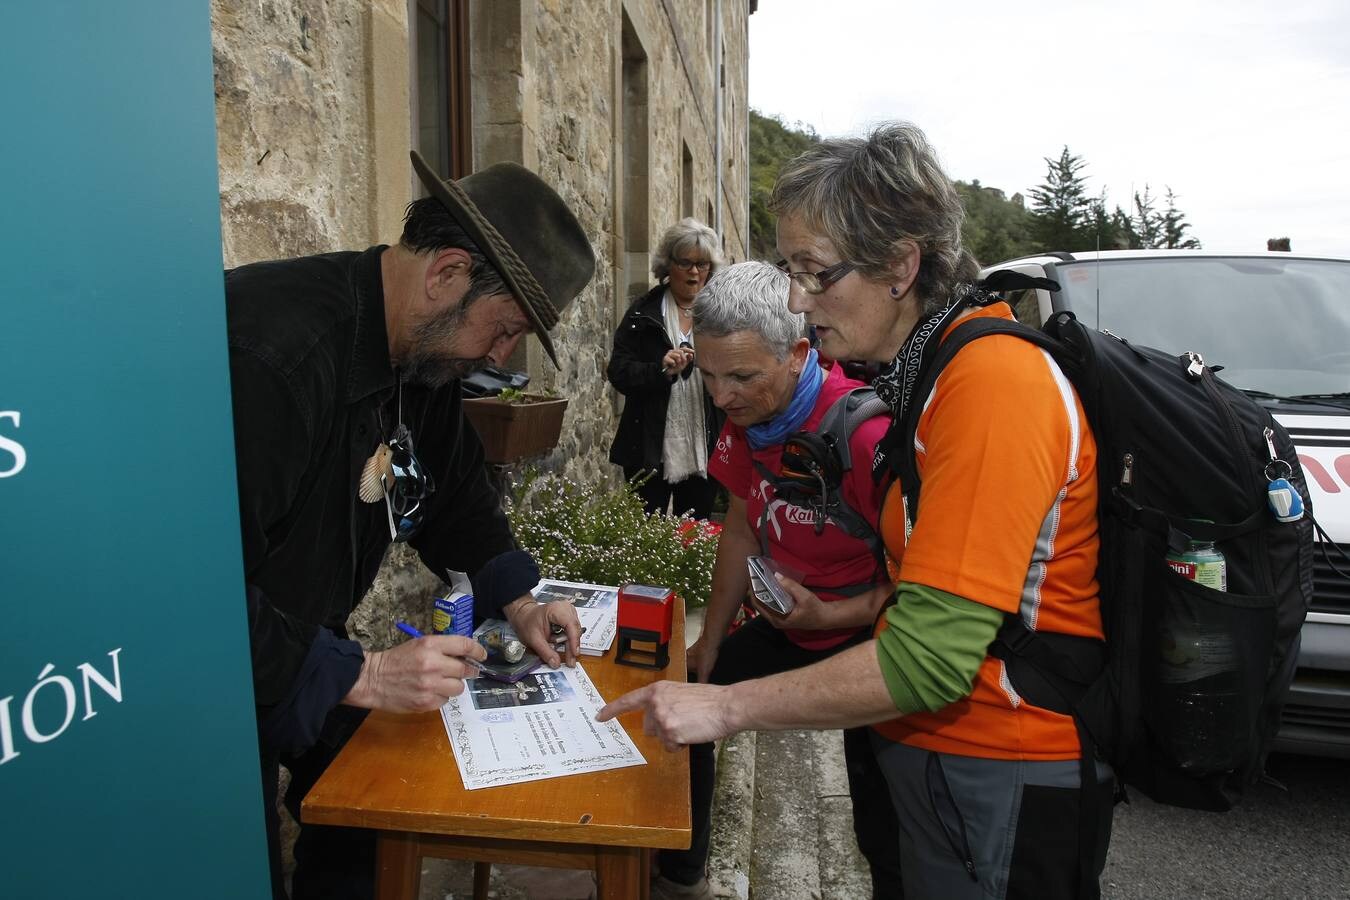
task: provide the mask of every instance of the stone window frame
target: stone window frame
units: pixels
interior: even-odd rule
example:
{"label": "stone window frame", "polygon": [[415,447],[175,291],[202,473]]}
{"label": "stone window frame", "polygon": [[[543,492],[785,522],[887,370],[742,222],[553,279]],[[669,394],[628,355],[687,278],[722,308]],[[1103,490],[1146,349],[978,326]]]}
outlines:
{"label": "stone window frame", "polygon": [[[419,82],[418,28],[420,20],[419,14],[421,7],[434,7],[434,16],[442,30],[438,37],[438,54],[444,67],[442,84],[446,100],[443,118],[441,122],[443,154],[439,160],[427,159],[437,171],[455,180],[473,172],[473,126],[470,78],[470,0],[408,0],[409,94],[411,117],[410,135],[413,145],[417,146],[420,127],[418,90]],[[416,196],[426,196],[426,189],[414,178],[413,188]]]}

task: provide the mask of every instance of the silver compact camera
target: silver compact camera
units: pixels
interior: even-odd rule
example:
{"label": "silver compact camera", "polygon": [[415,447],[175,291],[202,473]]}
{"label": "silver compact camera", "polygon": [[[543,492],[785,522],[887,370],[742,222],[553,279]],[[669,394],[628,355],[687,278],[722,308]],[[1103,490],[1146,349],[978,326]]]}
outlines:
{"label": "silver compact camera", "polygon": [[748,556],[747,561],[751,590],[757,601],[769,609],[783,615],[789,614],[795,605],[794,599],[779,583],[774,576],[778,572],[789,578],[793,576],[771,558],[763,556]]}

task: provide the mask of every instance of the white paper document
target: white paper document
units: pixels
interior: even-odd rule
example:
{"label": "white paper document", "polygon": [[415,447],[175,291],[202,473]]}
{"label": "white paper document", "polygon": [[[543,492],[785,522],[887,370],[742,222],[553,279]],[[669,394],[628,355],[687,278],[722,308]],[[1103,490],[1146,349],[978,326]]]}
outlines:
{"label": "white paper document", "polygon": [[543,579],[531,590],[537,602],[570,602],[575,607],[581,626],[585,629],[579,647],[581,654],[597,656],[602,655],[612,646],[617,630],[618,587]]}
{"label": "white paper document", "polygon": [[467,681],[465,691],[442,706],[441,713],[465,789],[473,789],[645,764],[645,759],[616,720],[598,724],[594,717],[605,702],[581,666],[539,669],[510,684],[481,677]]}

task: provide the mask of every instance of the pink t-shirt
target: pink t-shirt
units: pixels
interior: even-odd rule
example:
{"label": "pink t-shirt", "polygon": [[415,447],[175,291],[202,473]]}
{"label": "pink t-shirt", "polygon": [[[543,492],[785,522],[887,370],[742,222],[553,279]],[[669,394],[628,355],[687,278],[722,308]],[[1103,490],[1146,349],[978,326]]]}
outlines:
{"label": "pink t-shirt", "polygon": [[[745,503],[748,523],[758,537],[761,516],[767,503],[770,511],[764,523],[772,558],[789,568],[804,573],[804,584],[826,601],[842,599],[840,595],[829,590],[872,582],[884,577],[867,545],[831,523],[817,536],[814,512],[776,498],[769,482],[753,464],[757,461],[776,476],[781,470],[782,444],[752,452],[743,429],[727,421],[708,466],[709,473]],[[870,472],[874,448],[889,427],[890,416],[881,414],[857,426],[850,442],[852,469],[846,474],[842,488],[846,501],[860,515],[876,525],[884,490],[873,482]],[[800,430],[814,432],[833,403],[847,392],[863,384],[847,377],[837,366],[828,371],[816,403]],[[788,629],[783,633],[803,649],[822,650],[837,645],[860,629],[819,631]]]}

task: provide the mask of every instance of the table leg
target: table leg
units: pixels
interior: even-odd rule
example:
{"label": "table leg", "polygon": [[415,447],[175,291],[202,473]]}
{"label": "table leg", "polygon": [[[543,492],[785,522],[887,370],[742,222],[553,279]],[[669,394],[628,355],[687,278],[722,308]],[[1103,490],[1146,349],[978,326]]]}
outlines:
{"label": "table leg", "polygon": [[377,848],[376,897],[380,900],[416,900],[420,890],[421,857],[416,836],[408,833],[379,831]]}
{"label": "table leg", "polygon": [[473,900],[487,900],[490,885],[491,863],[481,862],[474,862]]}
{"label": "table leg", "polygon": [[597,900],[631,900],[647,896],[649,886],[641,879],[642,867],[641,855],[646,852],[644,848],[596,846],[596,866]]}

